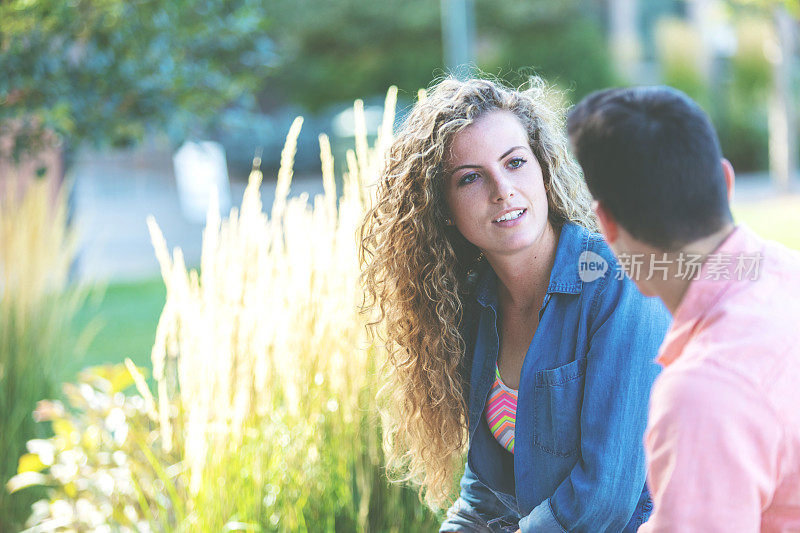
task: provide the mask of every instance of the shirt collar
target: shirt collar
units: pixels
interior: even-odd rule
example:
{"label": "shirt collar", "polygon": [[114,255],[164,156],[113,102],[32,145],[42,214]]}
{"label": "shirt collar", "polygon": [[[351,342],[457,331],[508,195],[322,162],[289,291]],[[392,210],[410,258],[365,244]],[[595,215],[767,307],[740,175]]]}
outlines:
{"label": "shirt collar", "polygon": [[[713,311],[736,281],[732,275],[729,279],[713,279],[713,276],[708,275],[710,262],[705,260],[697,277],[691,281],[673,317],[673,321],[660,348],[656,361],[665,367],[676,360],[697,331],[698,324]],[[760,240],[750,229],[743,225],[738,225],[713,253],[714,255],[727,256],[743,253],[759,253],[762,248]]]}
{"label": "shirt collar", "polygon": [[[583,284],[579,275],[579,259],[582,252],[588,250],[590,231],[582,226],[569,222],[562,225],[556,250],[556,254],[548,285],[547,293],[580,294]],[[487,261],[485,267],[479,278],[476,288],[476,300],[485,307],[491,306],[496,309],[498,303],[497,298],[497,277]]]}

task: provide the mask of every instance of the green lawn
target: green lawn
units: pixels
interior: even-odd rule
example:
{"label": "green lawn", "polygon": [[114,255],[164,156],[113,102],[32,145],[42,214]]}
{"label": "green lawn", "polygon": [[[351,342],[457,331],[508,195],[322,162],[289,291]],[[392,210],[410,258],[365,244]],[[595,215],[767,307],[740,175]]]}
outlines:
{"label": "green lawn", "polygon": [[776,240],[792,248],[800,250],[800,195],[787,195],[784,196],[734,205],[734,214],[737,222],[744,222],[760,235],[766,238]]}
{"label": "green lawn", "polygon": [[76,319],[76,326],[79,331],[94,322],[97,332],[87,350],[85,358],[81,361],[77,361],[67,370],[72,376],[84,367],[101,364],[122,362],[128,356],[138,366],[150,367],[150,353],[154,339],[157,322],[165,301],[166,291],[162,280],[158,278],[139,282],[108,285],[100,301],[89,301],[79,313]]}
{"label": "green lawn", "polygon": [[[77,325],[80,329],[88,324],[93,316],[99,321],[97,335],[89,346],[85,360],[74,362],[68,370],[73,374],[83,367],[111,362],[121,362],[128,356],[138,365],[150,368],[150,352],[154,338],[156,325],[165,300],[165,289],[161,278],[134,283],[113,284],[108,287],[100,304],[88,303],[78,316]],[[744,222],[764,237],[777,240],[796,249],[800,249],[800,194],[737,205],[734,209],[737,222]]]}

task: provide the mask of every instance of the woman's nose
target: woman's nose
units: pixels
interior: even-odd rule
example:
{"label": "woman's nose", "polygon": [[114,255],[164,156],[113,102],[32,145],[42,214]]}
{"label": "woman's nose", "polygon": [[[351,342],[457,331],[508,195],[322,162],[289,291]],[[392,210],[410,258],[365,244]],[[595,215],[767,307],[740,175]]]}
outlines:
{"label": "woman's nose", "polygon": [[513,187],[510,181],[502,172],[498,172],[493,177],[494,188],[492,194],[493,201],[498,202],[504,201],[514,196]]}

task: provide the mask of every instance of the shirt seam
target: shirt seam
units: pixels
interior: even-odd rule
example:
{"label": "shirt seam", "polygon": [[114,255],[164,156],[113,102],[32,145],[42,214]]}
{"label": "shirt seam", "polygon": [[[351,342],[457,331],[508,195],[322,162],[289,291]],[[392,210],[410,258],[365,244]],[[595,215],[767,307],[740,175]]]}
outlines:
{"label": "shirt seam", "polygon": [[564,533],[567,533],[567,531],[558,518],[553,507],[551,498],[548,498],[547,503],[554,520],[554,521]]}
{"label": "shirt seam", "polygon": [[[601,284],[595,292],[592,298],[592,302],[590,308],[590,317],[592,322],[592,326],[596,322],[599,311],[599,304],[601,300],[601,295],[605,293],[606,289],[608,288],[609,280],[610,276],[603,276]],[[624,280],[621,282],[624,283]]]}

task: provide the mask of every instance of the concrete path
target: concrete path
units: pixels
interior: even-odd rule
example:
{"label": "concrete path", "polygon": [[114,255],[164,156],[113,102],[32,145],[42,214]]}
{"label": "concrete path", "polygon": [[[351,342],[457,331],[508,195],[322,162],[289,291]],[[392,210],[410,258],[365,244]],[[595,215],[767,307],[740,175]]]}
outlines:
{"label": "concrete path", "polygon": [[[196,265],[199,261],[203,225],[188,221],[181,212],[176,184],[173,176],[171,155],[168,151],[148,149],[134,152],[115,152],[107,153],[81,152],[76,158],[69,173],[75,184],[73,199],[74,219],[77,225],[81,242],[76,274],[79,279],[87,281],[129,281],[160,276],[159,267],[154,254],[146,224],[146,216],[153,214],[170,247],[181,246],[188,265]],[[321,176],[295,176],[290,192],[291,197],[307,191],[310,196],[322,193]],[[274,196],[275,180],[265,175],[265,182],[261,189],[264,206],[271,206]],[[245,176],[231,184],[231,200],[233,205],[239,206],[246,185]]]}

